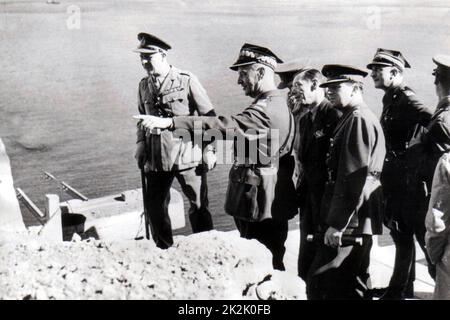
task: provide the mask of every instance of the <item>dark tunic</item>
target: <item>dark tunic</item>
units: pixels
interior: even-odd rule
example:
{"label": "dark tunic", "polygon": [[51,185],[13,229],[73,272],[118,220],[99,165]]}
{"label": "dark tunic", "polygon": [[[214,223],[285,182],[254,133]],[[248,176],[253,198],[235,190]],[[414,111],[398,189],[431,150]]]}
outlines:
{"label": "dark tunic", "polygon": [[421,103],[413,91],[406,86],[400,86],[387,91],[383,98],[383,112],[380,120],[386,139],[386,143],[387,153],[381,177],[385,201],[385,223],[391,228],[398,228],[405,229],[405,224],[409,217],[404,217],[404,205],[408,201],[405,191],[407,187],[406,171],[407,161],[405,154],[407,149],[414,139],[418,139],[431,119],[432,111]]}
{"label": "dark tunic", "polygon": [[294,126],[292,116],[284,98],[278,90],[262,93],[249,107],[242,112],[234,116],[228,117],[221,116],[213,117],[174,117],[174,129],[199,130],[217,130],[221,135],[213,134],[218,139],[234,138],[235,162],[230,171],[227,193],[225,203],[225,211],[235,217],[235,221],[241,236],[250,239],[256,239],[265,245],[271,252],[273,256],[272,264],[275,269],[284,270],[283,259],[285,250],[284,243],[287,236],[288,226],[287,221],[297,213],[295,190],[292,178],[294,167],[294,161],[291,151],[294,135]]}
{"label": "dark tunic", "polygon": [[326,231],[327,226],[331,226],[348,234],[382,234],[381,215],[381,203],[382,199],[380,183],[378,177],[382,169],[386,152],[384,135],[378,120],[371,110],[365,105],[343,109],[343,114],[333,131],[329,154],[327,156],[328,181],[325,192],[321,214],[321,221],[325,222],[324,231]]}
{"label": "dark tunic", "polygon": [[415,205],[417,212],[413,218],[423,225],[425,216],[428,206],[428,202],[431,191],[432,181],[435,169],[440,157],[446,152],[450,151],[450,97],[446,97],[440,101],[432,117],[430,122],[421,138],[421,142],[414,146],[409,151],[408,156],[412,159],[408,162],[409,166],[408,174],[409,184],[408,189],[411,189],[408,196],[413,197],[413,201],[409,201],[410,205],[405,211],[415,209],[410,207]]}
{"label": "dark tunic", "polygon": [[363,239],[362,245],[346,245],[336,248],[325,245],[323,239],[317,243],[317,250],[307,276],[307,294],[309,299],[360,299],[365,298],[368,275],[367,270],[370,263],[370,252],[372,244],[372,234],[382,234],[382,196],[381,185],[378,178],[385,156],[385,142],[383,132],[379,121],[366,105],[343,108],[343,114],[333,131],[326,162],[328,173],[328,179],[322,203],[321,218],[321,228],[324,233],[330,226],[338,230],[343,230],[344,234],[357,235]]}
{"label": "dark tunic", "polygon": [[427,128],[427,131],[424,136],[425,144],[428,144],[429,150],[431,154],[437,157],[441,157],[443,153],[450,151],[450,95],[440,101],[432,118]]}
{"label": "dark tunic", "polygon": [[404,85],[387,91],[383,99],[383,111],[381,122],[386,136],[387,154],[381,178],[385,200],[385,212],[384,221],[387,227],[391,229],[391,233],[396,249],[395,263],[386,297],[393,296],[408,296],[413,290],[413,283],[415,276],[415,249],[414,234],[427,259],[427,253],[424,247],[424,237],[425,233],[424,218],[426,202],[423,180],[417,177],[419,159],[423,159],[424,153],[421,146],[416,145],[423,135],[432,115],[432,111],[421,103],[413,91]]}

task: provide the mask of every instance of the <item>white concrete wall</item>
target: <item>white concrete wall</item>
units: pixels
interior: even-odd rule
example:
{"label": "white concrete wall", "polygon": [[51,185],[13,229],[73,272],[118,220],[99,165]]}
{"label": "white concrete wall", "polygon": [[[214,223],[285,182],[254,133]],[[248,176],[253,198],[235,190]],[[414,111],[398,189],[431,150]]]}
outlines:
{"label": "white concrete wall", "polygon": [[6,152],[5,147],[1,139],[0,140],[0,230],[13,231],[18,231],[25,230],[25,227],[14,187],[9,158]]}

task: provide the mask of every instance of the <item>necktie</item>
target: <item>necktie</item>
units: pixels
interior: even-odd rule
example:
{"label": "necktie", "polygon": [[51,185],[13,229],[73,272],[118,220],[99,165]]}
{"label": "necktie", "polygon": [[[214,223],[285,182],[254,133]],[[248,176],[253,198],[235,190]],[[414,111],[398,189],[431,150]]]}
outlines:
{"label": "necktie", "polygon": [[305,122],[305,127],[303,131],[303,135],[302,139],[303,143],[301,143],[302,157],[302,158],[304,162],[306,156],[307,148],[312,138],[311,129],[312,131],[312,113],[313,112],[309,111],[303,116],[306,117]]}

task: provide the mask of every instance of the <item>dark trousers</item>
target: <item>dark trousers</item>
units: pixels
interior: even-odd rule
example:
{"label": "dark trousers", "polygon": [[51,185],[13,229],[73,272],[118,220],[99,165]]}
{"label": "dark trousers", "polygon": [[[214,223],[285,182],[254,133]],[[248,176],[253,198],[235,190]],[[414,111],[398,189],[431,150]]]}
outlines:
{"label": "dark trousers", "polygon": [[300,243],[298,261],[298,276],[305,281],[307,280],[307,276],[315,256],[317,251],[317,242],[313,241],[307,241],[308,230],[304,225],[306,224],[301,219],[300,224]]}
{"label": "dark trousers", "polygon": [[288,232],[288,221],[284,220],[266,219],[259,222],[250,222],[235,218],[236,225],[241,237],[248,239],[255,239],[267,247],[271,251],[273,268],[279,270],[286,270],[283,262],[284,254],[286,250],[284,244],[287,238]]}
{"label": "dark trousers", "polygon": [[[432,172],[424,174],[416,168],[406,170],[406,163],[404,157],[393,158],[390,162],[385,162],[382,177],[383,189],[385,193],[385,224],[391,231],[390,233],[395,245],[395,261],[393,273],[389,285],[389,290],[385,297],[400,298],[409,297],[414,294],[415,266],[416,254],[415,247],[414,236],[422,249],[426,258],[430,275],[435,278],[435,268],[432,264],[425,246],[425,218],[428,208],[429,198],[427,190],[431,189]],[[408,157],[412,162],[415,157],[421,160],[422,154]]]}
{"label": "dark trousers", "polygon": [[300,243],[297,267],[298,265],[298,276],[305,281],[309,270],[317,250],[317,242],[313,241],[307,241],[307,235],[309,234],[313,235],[318,233],[318,222],[320,214],[321,203],[323,192],[323,188],[315,187],[308,190],[306,187],[303,191],[305,194],[301,196],[305,199],[300,203]]}
{"label": "dark trousers", "polygon": [[357,300],[368,299],[368,283],[369,279],[368,268],[370,261],[370,252],[372,245],[372,236],[368,235],[363,235],[363,246],[356,245],[334,248],[325,245],[322,241],[317,244],[317,252],[308,273],[307,280],[307,296],[309,300],[337,300],[347,299]]}
{"label": "dark trousers", "polygon": [[[414,289],[416,254],[414,238],[414,234],[410,233],[403,233],[392,229],[390,233],[394,242],[396,251],[395,256],[395,261],[393,273],[390,280],[389,289],[393,293],[397,293],[398,295],[409,296],[413,295]],[[433,279],[435,276],[435,268],[430,259],[425,246],[425,227],[421,228],[421,230],[416,230],[415,235],[418,243],[425,254],[428,266],[428,270]]]}
{"label": "dark trousers", "polygon": [[193,232],[196,233],[213,229],[213,223],[209,209],[206,173],[200,166],[195,168],[191,168],[186,170],[173,172],[152,172],[146,173],[148,213],[149,213],[152,237],[158,247],[164,249],[170,247],[173,243],[172,229],[168,209],[170,198],[170,188],[173,182],[176,177],[184,194],[188,199],[190,203],[189,214],[189,218]]}

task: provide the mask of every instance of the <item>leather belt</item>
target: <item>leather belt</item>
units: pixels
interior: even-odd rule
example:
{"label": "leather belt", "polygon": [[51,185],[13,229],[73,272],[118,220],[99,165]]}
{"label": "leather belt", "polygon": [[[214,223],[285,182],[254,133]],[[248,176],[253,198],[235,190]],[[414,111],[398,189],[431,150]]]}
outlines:
{"label": "leather belt", "polygon": [[253,169],[258,168],[263,168],[272,167],[273,165],[271,163],[267,164],[255,164],[243,163],[239,163],[239,162],[235,160],[233,165],[236,166],[240,167],[244,167]]}

